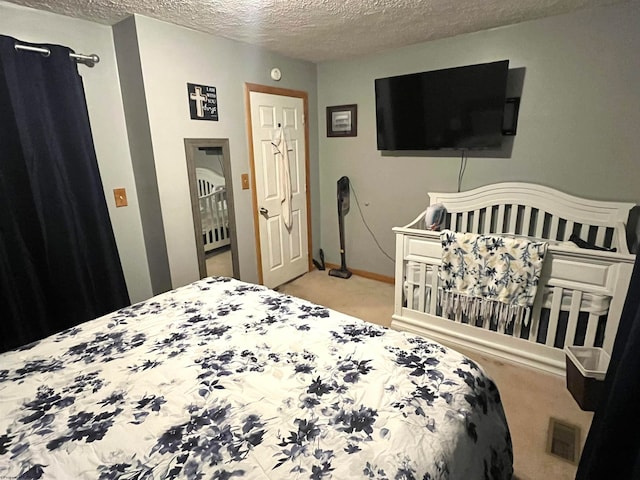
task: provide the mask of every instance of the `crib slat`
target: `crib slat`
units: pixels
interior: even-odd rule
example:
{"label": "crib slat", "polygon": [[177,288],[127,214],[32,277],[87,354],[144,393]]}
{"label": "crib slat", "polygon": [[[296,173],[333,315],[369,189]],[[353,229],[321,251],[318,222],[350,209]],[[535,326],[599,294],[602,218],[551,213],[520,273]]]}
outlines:
{"label": "crib slat", "polygon": [[[614,229],[613,232],[610,243],[605,246],[610,247],[614,247],[618,249],[619,252],[621,250],[620,245],[621,245],[620,240],[620,236],[618,230],[619,229]],[[622,238],[622,242],[626,242],[626,239],[623,234]]]}
{"label": "crib slat", "polygon": [[425,311],[426,277],[426,264],[420,262],[419,273],[418,304],[418,309],[421,313]]}
{"label": "crib slat", "polygon": [[482,226],[482,233],[486,235],[491,233],[491,228],[493,212],[493,207],[490,206],[484,209],[485,214]]}
{"label": "crib slat", "polygon": [[471,232],[476,233],[481,233],[479,229],[479,224],[480,214],[481,210],[474,210],[473,213],[472,225]]}
{"label": "crib slat", "polygon": [[216,215],[217,215],[216,209],[214,208],[214,204],[213,199],[211,196],[207,196],[205,201],[207,210],[210,214],[212,218],[212,221],[213,225],[217,225],[218,220]]}
{"label": "crib slat", "polygon": [[587,239],[588,241],[589,231],[589,225],[583,224],[582,223],[579,236],[586,241]]}
{"label": "crib slat", "polygon": [[483,224],[482,233],[486,234],[490,234],[491,232],[491,228],[493,217],[493,207],[490,206],[485,209],[485,215]]}
{"label": "crib slat", "polygon": [[226,240],[229,241],[229,231],[228,227],[229,223],[229,212],[227,206],[227,197],[226,188],[221,192],[222,203],[221,207],[223,212],[223,217],[224,235]]}
{"label": "crib slat", "polygon": [[461,216],[462,217],[461,222],[461,223],[458,227],[457,231],[466,232],[468,231],[468,212],[463,212]]}
{"label": "crib slat", "polygon": [[542,306],[543,292],[539,292],[536,297],[529,316],[529,329],[528,334],[521,338],[531,341],[535,342],[538,336],[539,322]]}
{"label": "crib slat", "polygon": [[224,197],[224,193],[221,189],[217,195],[217,207],[220,213],[220,237],[223,241],[226,237],[226,226],[227,224],[226,219],[227,213],[226,208],[223,208],[224,203],[223,199]]}
{"label": "crib slat", "polygon": [[415,274],[414,267],[415,263],[409,260],[406,264],[406,270],[407,274],[405,280],[407,286],[406,291],[406,308],[413,310],[414,308],[414,290],[414,282]]}
{"label": "crib slat", "polygon": [[528,309],[525,313],[521,322],[516,321],[514,325],[512,336],[516,338],[520,338],[521,336],[522,326],[525,321],[526,321],[529,311]]}
{"label": "crib slat", "polygon": [[[524,316],[523,321],[523,325],[532,325],[533,319],[532,313],[532,309],[527,309]],[[522,337],[522,333],[520,331],[519,338],[526,338]],[[530,337],[525,337],[528,339]]]}
{"label": "crib slat", "polygon": [[431,292],[430,305],[430,309],[428,313],[435,315],[437,311],[438,296],[439,292],[438,283],[439,281],[438,268],[432,265],[431,270]]}
{"label": "crib slat", "polygon": [[504,218],[505,208],[504,204],[499,204],[498,207],[497,215],[496,226],[495,232],[501,234],[501,233],[505,233],[504,228]]}
{"label": "crib slat", "polygon": [[516,228],[519,206],[517,205],[511,205],[511,207],[509,213],[509,217],[508,230],[502,233],[510,233],[514,234],[518,232],[516,232]]}
{"label": "crib slat", "polygon": [[584,345],[590,347],[594,346],[597,327],[599,317],[595,314],[591,313],[589,315],[586,334],[585,337],[585,341]]}
{"label": "crib slat", "polygon": [[569,345],[570,346],[574,345],[575,337],[578,321],[578,317],[582,300],[582,296],[583,292],[579,290],[573,290],[571,300],[569,315],[567,323],[567,328],[565,334],[565,338],[562,347]]}
{"label": "crib slat", "polygon": [[450,229],[450,230],[455,231],[459,231],[458,226],[458,214],[454,212],[454,213],[451,214]]}
{"label": "crib slat", "polygon": [[548,237],[552,240],[557,240],[558,238],[559,219],[556,215],[552,215],[551,220],[549,233]]}
{"label": "crib slat", "polygon": [[531,218],[531,206],[527,205],[524,208],[523,219],[522,224],[522,228],[519,234],[524,236],[528,236],[529,234],[529,230]]}
{"label": "crib slat", "polygon": [[571,235],[572,235],[574,226],[574,222],[570,221],[567,221],[566,224],[563,239],[565,241],[567,241]]}
{"label": "crib slat", "polygon": [[218,201],[217,194],[215,193],[208,198],[209,202],[209,208],[211,209],[214,220],[216,227],[220,225],[220,212],[218,206]]}
{"label": "crib slat", "polygon": [[561,302],[562,298],[563,288],[555,286],[553,289],[552,303],[550,311],[548,327],[547,328],[546,345],[553,347],[555,342],[555,339],[557,331]]}
{"label": "crib slat", "polygon": [[537,238],[543,238],[543,231],[546,212],[542,211],[543,210],[538,210],[538,213],[536,219],[535,231],[534,236]]}
{"label": "crib slat", "polygon": [[601,227],[597,227],[595,242],[597,246],[605,246],[604,243],[605,243],[606,227],[599,226]]}
{"label": "crib slat", "polygon": [[219,204],[217,200],[217,193],[212,193],[210,197],[211,201],[211,207],[213,212],[214,220],[214,225],[213,240],[217,242],[221,241],[220,234],[221,217],[220,213]]}

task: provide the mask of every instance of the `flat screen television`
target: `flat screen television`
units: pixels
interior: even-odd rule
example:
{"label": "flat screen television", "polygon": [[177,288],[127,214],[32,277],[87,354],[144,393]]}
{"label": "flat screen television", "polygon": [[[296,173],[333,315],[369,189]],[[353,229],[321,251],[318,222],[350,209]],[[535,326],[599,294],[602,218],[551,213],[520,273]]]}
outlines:
{"label": "flat screen television", "polygon": [[509,60],[375,79],[377,134],[377,150],[427,150],[450,149],[464,150],[469,149],[498,149],[502,143],[502,131]]}

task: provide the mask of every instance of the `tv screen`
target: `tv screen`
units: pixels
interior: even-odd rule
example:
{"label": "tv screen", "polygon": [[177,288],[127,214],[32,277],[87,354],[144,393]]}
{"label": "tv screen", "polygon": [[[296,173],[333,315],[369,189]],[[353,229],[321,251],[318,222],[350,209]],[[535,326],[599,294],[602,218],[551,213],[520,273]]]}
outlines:
{"label": "tv screen", "polygon": [[378,150],[486,149],[500,148],[502,141],[502,129],[509,61],[505,60],[496,62],[376,79],[375,84]]}

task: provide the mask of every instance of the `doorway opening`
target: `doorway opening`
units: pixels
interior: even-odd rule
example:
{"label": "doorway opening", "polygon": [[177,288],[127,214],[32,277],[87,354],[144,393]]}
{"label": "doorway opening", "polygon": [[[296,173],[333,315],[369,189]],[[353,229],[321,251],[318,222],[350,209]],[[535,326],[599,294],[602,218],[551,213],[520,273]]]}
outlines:
{"label": "doorway opening", "polygon": [[239,270],[237,255],[237,244],[230,156],[228,139],[184,139],[195,237],[197,250],[200,278],[211,276],[221,276],[238,278]]}

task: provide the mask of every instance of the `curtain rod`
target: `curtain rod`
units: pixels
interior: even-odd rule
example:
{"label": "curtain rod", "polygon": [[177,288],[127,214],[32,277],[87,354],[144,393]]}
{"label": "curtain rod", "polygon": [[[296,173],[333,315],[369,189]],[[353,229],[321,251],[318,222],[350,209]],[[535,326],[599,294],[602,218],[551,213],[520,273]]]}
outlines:
{"label": "curtain rod", "polygon": [[[98,55],[94,54],[89,55],[70,53],[69,52],[69,56],[78,62],[85,64],[89,67],[93,67],[97,63],[99,63],[100,59]],[[46,57],[48,57],[51,53],[49,49],[42,47],[36,47],[25,45],[15,44],[15,50],[21,50],[30,51],[40,53]]]}

